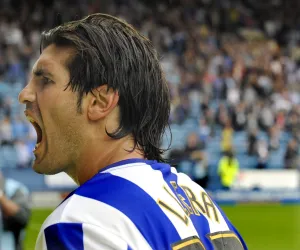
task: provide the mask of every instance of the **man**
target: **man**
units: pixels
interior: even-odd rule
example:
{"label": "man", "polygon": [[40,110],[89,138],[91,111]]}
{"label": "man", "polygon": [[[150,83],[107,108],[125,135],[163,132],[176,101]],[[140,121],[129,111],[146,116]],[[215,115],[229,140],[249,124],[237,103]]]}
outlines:
{"label": "man", "polygon": [[232,149],[225,152],[224,153],[223,157],[220,159],[218,169],[218,175],[219,175],[223,190],[230,190],[232,186],[236,180],[237,177],[239,172],[239,164],[238,160],[234,155],[233,151]]}
{"label": "man", "polygon": [[80,186],[63,201],[44,223],[38,236],[36,250],[84,249],[88,250],[103,249],[157,249],[214,249],[246,249],[244,242],[232,225],[201,187],[191,181],[186,175],[180,174],[164,162],[160,143],[168,121],[170,106],[168,87],[160,67],[157,54],[149,41],[128,24],[114,17],[103,14],[93,14],[81,20],[67,23],[42,34],[41,45],[41,54],[34,66],[30,81],[20,94],[19,98],[21,103],[26,104],[26,115],[37,131],[37,143],[34,152],[36,158],[32,166],[36,172],[44,174],[54,174],[65,171]]}
{"label": "man", "polygon": [[203,149],[204,149],[204,144],[199,138],[198,134],[194,132],[193,132],[189,134],[187,138],[187,142],[184,151],[183,149],[183,154],[185,161],[189,162],[191,167],[190,172],[191,170],[190,175],[186,172],[182,171],[190,176],[192,176],[194,181],[201,186],[201,187],[206,188],[208,181],[207,159],[206,155]]}
{"label": "man", "polygon": [[0,205],[2,217],[3,226],[3,230],[0,235],[1,241],[0,249],[7,250],[23,250],[24,230],[29,221],[31,212],[30,213],[29,203],[30,199],[28,189],[21,183],[15,180],[8,178],[4,178],[0,172]]}

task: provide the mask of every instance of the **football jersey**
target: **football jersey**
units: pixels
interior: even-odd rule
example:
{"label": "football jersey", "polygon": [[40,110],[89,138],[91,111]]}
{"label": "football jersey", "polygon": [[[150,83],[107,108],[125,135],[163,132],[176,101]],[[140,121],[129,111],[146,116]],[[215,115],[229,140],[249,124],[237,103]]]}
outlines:
{"label": "football jersey", "polygon": [[148,160],[136,159],[130,159],[115,163],[103,169],[92,178],[77,188],[63,201],[45,221],[38,236],[35,250],[151,250],[242,250],[247,249],[243,239],[218,206],[212,200],[205,190],[190,179],[187,175],[177,172],[176,169],[166,164]]}

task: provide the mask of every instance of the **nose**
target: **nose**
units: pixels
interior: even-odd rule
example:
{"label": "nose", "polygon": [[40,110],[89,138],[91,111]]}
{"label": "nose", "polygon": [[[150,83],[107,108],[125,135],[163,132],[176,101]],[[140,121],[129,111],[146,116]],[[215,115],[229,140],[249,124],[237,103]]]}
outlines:
{"label": "nose", "polygon": [[24,87],[24,88],[20,93],[18,98],[20,103],[23,104],[25,104],[29,102],[31,103],[34,102],[36,97],[34,92],[29,83],[28,85]]}

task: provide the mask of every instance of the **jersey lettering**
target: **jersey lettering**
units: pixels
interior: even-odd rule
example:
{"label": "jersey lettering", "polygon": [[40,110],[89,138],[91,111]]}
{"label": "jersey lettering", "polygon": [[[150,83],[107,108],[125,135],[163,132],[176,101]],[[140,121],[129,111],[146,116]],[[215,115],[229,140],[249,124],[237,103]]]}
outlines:
{"label": "jersey lettering", "polygon": [[[216,206],[214,204],[211,199],[205,191],[201,192],[198,196],[188,187],[183,185],[181,186],[172,180],[170,183],[174,190],[174,194],[170,192],[168,188],[164,186],[164,189],[178,204],[185,214],[186,216],[180,215],[184,213],[181,213],[173,209],[172,207],[165,202],[159,199],[158,204],[173,213],[187,224],[188,219],[185,217],[193,214],[197,216],[201,216],[201,214],[205,214],[209,219],[215,221],[219,223],[219,219]],[[181,194],[177,193],[179,188],[183,191],[188,199],[184,198]]]}

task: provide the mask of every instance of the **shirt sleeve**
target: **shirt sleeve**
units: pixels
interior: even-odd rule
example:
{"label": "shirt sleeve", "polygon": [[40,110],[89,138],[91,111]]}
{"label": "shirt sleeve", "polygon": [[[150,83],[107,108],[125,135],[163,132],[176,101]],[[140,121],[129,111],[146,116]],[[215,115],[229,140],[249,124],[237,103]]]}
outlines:
{"label": "shirt sleeve", "polygon": [[29,195],[26,191],[21,188],[18,188],[12,197],[7,197],[14,202],[20,207],[19,211],[15,214],[11,216],[7,217],[4,218],[4,227],[6,230],[15,231],[21,230],[26,227],[30,218],[31,213],[29,203],[30,203],[30,199]]}
{"label": "shirt sleeve", "polygon": [[127,250],[131,249],[129,245],[122,239],[118,236],[105,230],[100,227],[94,225],[83,223],[58,223],[52,225],[48,227],[44,230],[44,235],[43,239],[45,242],[41,245],[45,246],[43,250],[93,250],[97,249],[108,250]]}

